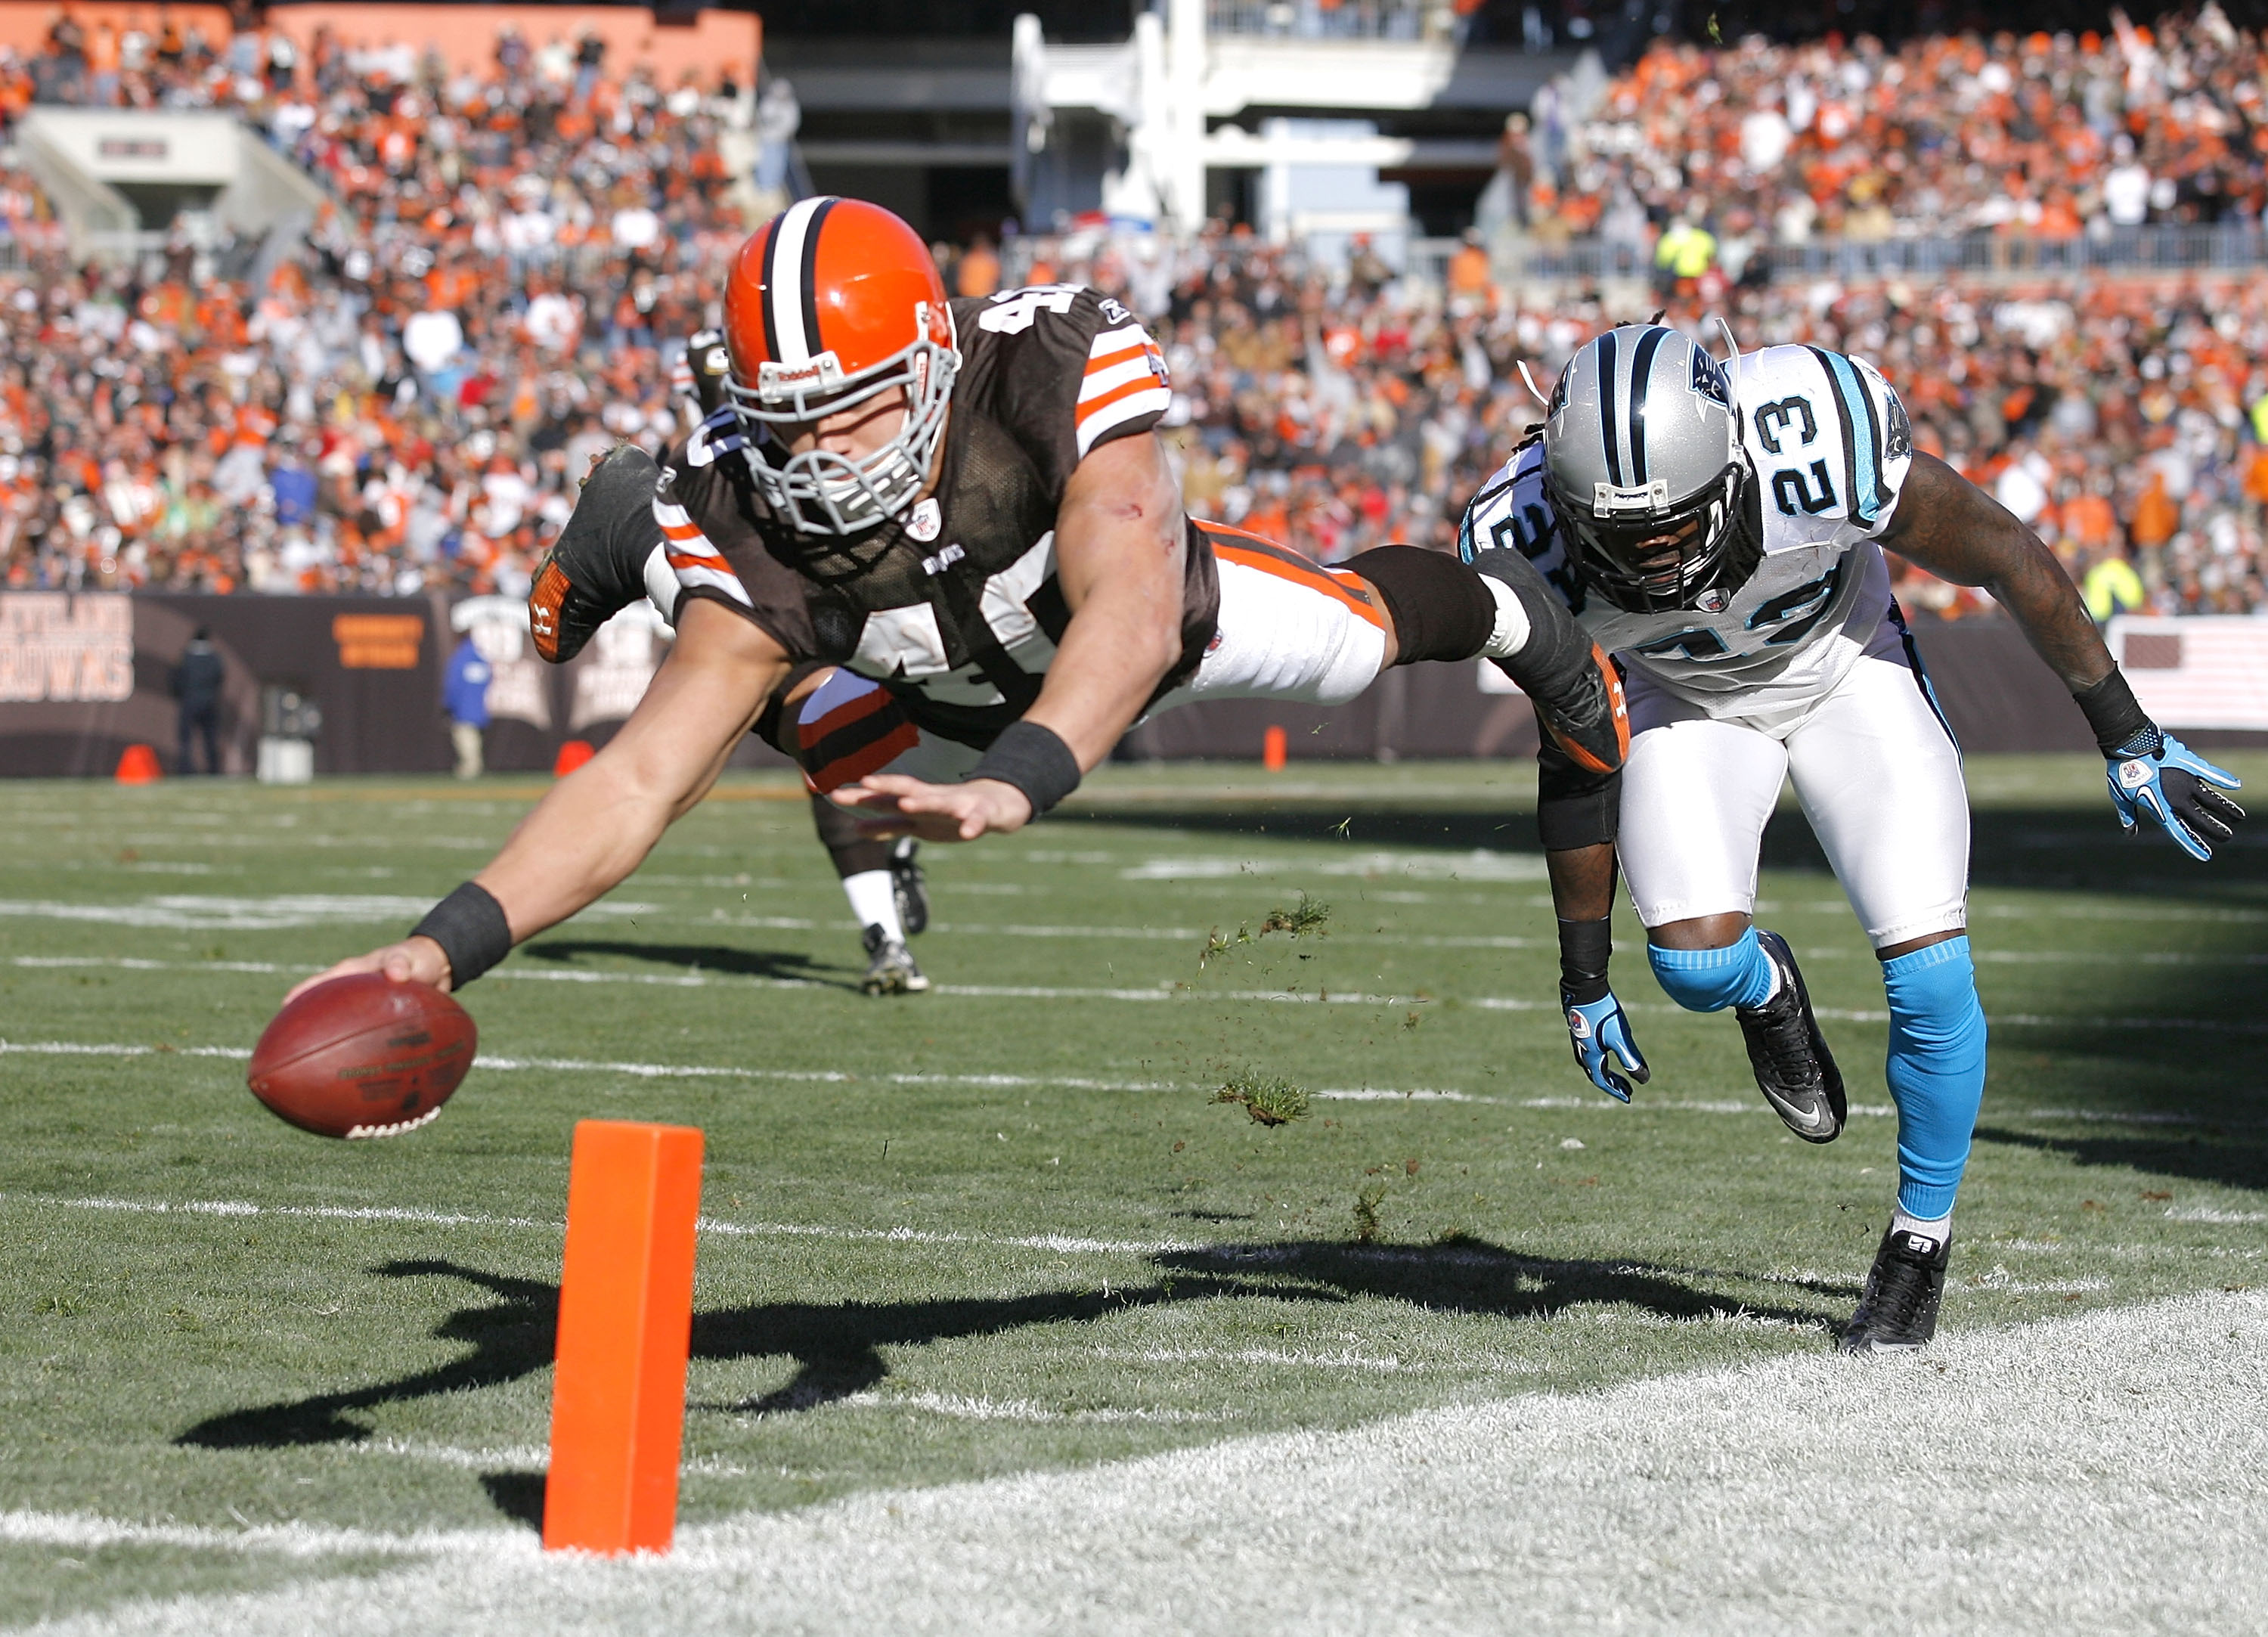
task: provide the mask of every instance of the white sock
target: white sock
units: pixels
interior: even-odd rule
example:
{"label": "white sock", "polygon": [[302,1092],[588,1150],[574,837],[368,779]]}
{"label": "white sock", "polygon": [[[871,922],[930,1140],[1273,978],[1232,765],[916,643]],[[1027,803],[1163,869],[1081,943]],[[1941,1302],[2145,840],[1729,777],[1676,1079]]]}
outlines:
{"label": "white sock", "polygon": [[880,925],[887,940],[902,942],[904,936],[897,909],[889,870],[879,869],[858,873],[843,878],[842,882],[852,913],[861,928]]}
{"label": "white sock", "polygon": [[1530,633],[1530,622],[1523,606],[1513,588],[1491,574],[1480,576],[1497,603],[1497,615],[1491,636],[1481,652],[1483,657],[1497,659],[1514,658],[1523,648]]}
{"label": "white sock", "polygon": [[1933,1220],[1918,1219],[1911,1215],[1902,1207],[1895,1208],[1892,1227],[1894,1232],[1919,1235],[1942,1245],[1949,1241],[1951,1214]]}

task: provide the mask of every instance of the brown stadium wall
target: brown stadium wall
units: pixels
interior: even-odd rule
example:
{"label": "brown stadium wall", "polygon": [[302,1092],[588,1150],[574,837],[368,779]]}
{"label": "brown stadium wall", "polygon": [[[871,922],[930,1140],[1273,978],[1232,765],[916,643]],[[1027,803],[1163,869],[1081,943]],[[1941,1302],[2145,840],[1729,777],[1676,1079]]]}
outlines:
{"label": "brown stadium wall", "polygon": [[[452,765],[442,693],[443,668],[455,641],[446,598],[284,597],[0,592],[0,776],[109,777],[129,743],[150,743],[173,771],[178,718],[168,680],[194,630],[207,627],[224,660],[223,771],[247,774],[255,765],[263,688],[287,686],[315,699],[324,714],[314,760],[322,774],[438,773]],[[1397,668],[1359,700],[1335,711],[1249,700],[1187,706],[1138,726],[1119,749],[1122,759],[1257,759],[1269,727],[1285,728],[1292,761],[1526,757],[1535,748],[1538,730],[1523,697],[1482,692],[1476,664]],[[2065,691],[2007,620],[1917,623],[1917,639],[1948,720],[1966,751],[2085,751],[2093,742]],[[588,702],[634,698],[637,687],[590,688],[596,645],[565,667],[525,660],[517,714],[498,717],[488,734],[488,763],[493,771],[547,771],[568,738],[605,742],[627,705]],[[735,758],[736,766],[782,766],[783,758],[752,738]],[[2268,743],[2268,733],[2192,733],[2198,744]]]}

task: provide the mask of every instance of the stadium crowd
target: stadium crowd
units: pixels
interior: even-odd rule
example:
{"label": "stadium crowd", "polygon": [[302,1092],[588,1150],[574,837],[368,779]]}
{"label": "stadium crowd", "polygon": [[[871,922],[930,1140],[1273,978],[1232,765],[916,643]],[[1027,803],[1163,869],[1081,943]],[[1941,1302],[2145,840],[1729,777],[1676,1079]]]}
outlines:
{"label": "stadium crowd", "polygon": [[2111,235],[2147,224],[2257,220],[2268,199],[2268,90],[2260,35],[2236,29],[2212,0],[2190,21],[2139,27],[2115,11],[2111,33],[1918,36],[1893,52],[1872,38],[1777,46],[1755,38],[1719,50],[1658,41],[1580,117],[1548,96],[1533,127],[1508,132],[1503,162],[1514,181],[1513,205],[1528,230],[1548,241],[1589,234],[1635,243],[1672,218],[1707,224],[1725,261],[1742,262],[1761,242],[1956,236],[1978,231],[2051,239]]}
{"label": "stadium crowd", "polygon": [[[336,199],[304,249],[273,266],[180,238],[157,265],[73,264],[28,176],[0,167],[0,308],[11,345],[0,373],[0,571],[10,586],[520,592],[592,456],[625,438],[658,448],[683,424],[669,386],[673,350],[712,316],[725,259],[747,226],[751,196],[720,157],[754,100],[731,83],[664,87],[639,70],[612,74],[592,41],[500,40],[489,73],[457,77],[404,49],[350,50],[325,36],[301,60],[284,37],[247,27],[217,50],[192,35],[100,43],[61,33],[31,60],[0,59],[0,120],[37,99],[232,107],[330,185]],[[2110,39],[1926,40],[1905,46],[1656,48],[1612,85],[1587,124],[1516,133],[1528,232],[1707,229],[1735,250],[1742,232],[1854,233],[1922,225],[2043,232],[2259,210],[2267,127],[2258,40],[2206,18],[2160,37],[2123,25]],[[1733,279],[1716,263],[1661,298],[1690,328],[1723,310],[1745,346],[1806,340],[1875,360],[1905,396],[1920,446],[1945,454],[2042,531],[2103,605],[2240,613],[2268,607],[2261,570],[2268,458],[2268,288],[2255,281],[1855,287]],[[1646,297],[1504,287],[1476,245],[1453,260],[1444,286],[1399,278],[1365,247],[1329,274],[1240,231],[1218,226],[1187,246],[1097,228],[973,251],[952,270],[970,292],[1002,276],[1094,281],[1155,322],[1178,387],[1171,429],[1191,506],[1336,560],[1395,538],[1451,549],[1460,507],[1541,412],[1520,365],[1542,387],[1594,328],[1646,315]],[[1912,576],[1907,598],[1944,615],[1980,610],[1982,597]]]}

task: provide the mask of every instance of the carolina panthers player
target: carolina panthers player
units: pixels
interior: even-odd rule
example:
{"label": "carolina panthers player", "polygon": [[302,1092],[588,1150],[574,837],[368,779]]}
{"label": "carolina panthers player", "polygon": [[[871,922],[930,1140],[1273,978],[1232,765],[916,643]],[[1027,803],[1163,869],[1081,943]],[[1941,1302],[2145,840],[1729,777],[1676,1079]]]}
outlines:
{"label": "carolina panthers player", "polygon": [[1889,586],[1884,546],[1951,582],[1988,588],[2073,694],[2108,760],[2110,800],[2130,834],[2146,817],[2200,860],[2243,814],[2222,792],[2239,781],[2195,756],[2143,712],[2058,562],[2029,528],[1942,461],[1916,451],[1896,394],[1866,362],[1812,347],[1782,344],[1722,364],[1675,328],[1634,324],[1595,336],[1572,358],[1550,397],[1546,420],[1468,507],[1460,552],[1476,566],[1513,551],[1534,562],[1595,640],[1624,667],[1633,744],[1621,772],[1587,777],[1546,748],[1542,819],[1562,939],[1563,1003],[1579,1063],[1600,1088],[1625,1102],[1649,1072],[1609,982],[1609,915],[1619,855],[1662,988],[1688,1010],[1734,1009],[1761,1090],[1793,1132],[1809,1142],[1832,1141],[1846,1117],[1845,1090],[1785,938],[1752,926],[1760,839],[1787,776],[1881,961],[1891,1023],[1886,1078],[1899,1116],[1896,1207],[1840,1347],[1852,1353],[1920,1346],[1933,1337],[1948,1264],[1951,1217],[1985,1080],[1986,1034],[1964,925],[1970,824],[1959,754]]}

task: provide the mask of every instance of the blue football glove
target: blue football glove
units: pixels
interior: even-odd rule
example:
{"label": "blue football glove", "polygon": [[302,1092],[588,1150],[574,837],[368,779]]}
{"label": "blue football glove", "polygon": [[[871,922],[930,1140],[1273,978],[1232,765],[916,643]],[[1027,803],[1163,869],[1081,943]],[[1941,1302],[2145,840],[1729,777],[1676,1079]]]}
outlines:
{"label": "blue football glove", "polygon": [[[1650,1080],[1650,1070],[1635,1043],[1627,1016],[1611,992],[1597,1001],[1579,1005],[1563,991],[1561,998],[1577,1063],[1597,1088],[1625,1104],[1631,1100],[1631,1079],[1643,1085]],[[1609,1066],[1609,1056],[1618,1057],[1630,1075],[1628,1080]]]}
{"label": "blue football glove", "polygon": [[2201,861],[2210,859],[2213,844],[2233,838],[2233,823],[2245,817],[2244,810],[2220,792],[2242,787],[2240,779],[2199,757],[2170,734],[2151,730],[2157,742],[2153,748],[2139,734],[2110,759],[2107,774],[2110,800],[2128,836],[2137,835],[2139,818],[2145,815],[2161,826],[2187,853]]}

